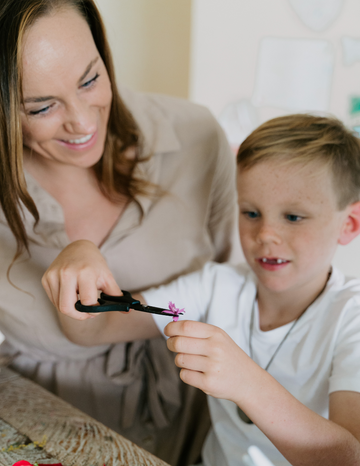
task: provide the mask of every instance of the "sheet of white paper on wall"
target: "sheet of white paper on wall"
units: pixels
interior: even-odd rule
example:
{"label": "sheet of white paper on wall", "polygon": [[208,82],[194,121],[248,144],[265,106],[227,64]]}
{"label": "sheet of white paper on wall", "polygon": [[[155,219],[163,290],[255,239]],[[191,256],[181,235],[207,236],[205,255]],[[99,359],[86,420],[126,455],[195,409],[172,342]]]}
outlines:
{"label": "sheet of white paper on wall", "polygon": [[353,38],[348,36],[343,36],[341,40],[342,44],[343,54],[343,61],[345,65],[349,66],[360,60],[360,39]]}
{"label": "sheet of white paper on wall", "polygon": [[331,86],[334,64],[334,54],[332,44],[324,40],[291,39],[269,38],[262,39],[260,45],[254,91],[252,99],[252,103],[257,106],[268,106],[281,108],[293,111],[315,111],[324,112],[329,110]]}
{"label": "sheet of white paper on wall", "polygon": [[331,25],[338,17],[343,6],[344,0],[288,0],[297,14],[307,27],[315,31],[323,31]]}
{"label": "sheet of white paper on wall", "polygon": [[243,141],[259,124],[257,110],[248,99],[242,99],[228,104],[221,113],[218,120],[224,130],[228,140],[235,153]]}

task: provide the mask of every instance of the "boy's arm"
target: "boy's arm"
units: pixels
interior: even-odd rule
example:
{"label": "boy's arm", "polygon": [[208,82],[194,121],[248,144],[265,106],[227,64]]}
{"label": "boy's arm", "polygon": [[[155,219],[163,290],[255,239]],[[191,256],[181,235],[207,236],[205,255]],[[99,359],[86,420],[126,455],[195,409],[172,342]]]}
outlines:
{"label": "boy's arm", "polygon": [[[360,407],[360,395],[356,393],[351,397],[334,393],[330,399],[330,410],[331,420],[325,419],[305,406],[292,395],[268,373],[251,360],[223,330],[208,324],[188,321],[182,321],[170,324],[165,328],[165,334],[169,336],[168,345],[170,350],[178,353],[175,359],[177,366],[181,368],[180,375],[183,381],[200,389],[211,396],[232,401],[240,407],[293,466],[358,466],[360,462],[360,418],[355,419]],[[354,413],[346,419],[352,408]],[[352,400],[356,404],[351,408]]]}
{"label": "boy's arm", "polygon": [[330,394],[329,411],[329,416],[330,420],[343,427],[353,434],[356,439],[360,442],[360,421],[359,417],[360,409],[360,393],[353,391],[337,391]]}

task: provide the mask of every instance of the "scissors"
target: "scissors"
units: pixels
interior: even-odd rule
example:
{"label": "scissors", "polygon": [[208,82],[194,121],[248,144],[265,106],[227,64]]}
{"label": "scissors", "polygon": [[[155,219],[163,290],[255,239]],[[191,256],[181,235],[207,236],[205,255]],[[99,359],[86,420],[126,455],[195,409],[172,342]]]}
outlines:
{"label": "scissors", "polygon": [[82,305],[80,300],[75,303],[75,307],[79,312],[95,313],[99,313],[113,311],[129,312],[132,309],[139,311],[155,314],[175,317],[183,314],[183,312],[177,313],[167,309],[142,305],[139,300],[134,299],[128,291],[122,290],[123,294],[122,296],[113,296],[103,293],[102,292],[98,301],[99,305],[93,306]]}

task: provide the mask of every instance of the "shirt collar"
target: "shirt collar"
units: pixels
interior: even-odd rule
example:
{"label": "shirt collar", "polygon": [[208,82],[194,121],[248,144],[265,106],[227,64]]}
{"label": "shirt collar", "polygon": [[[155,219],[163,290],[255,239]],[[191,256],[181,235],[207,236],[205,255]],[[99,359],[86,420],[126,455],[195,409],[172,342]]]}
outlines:
{"label": "shirt collar", "polygon": [[144,94],[132,91],[119,85],[120,94],[124,102],[136,121],[144,138],[144,147],[145,155],[178,151],[181,147],[179,140],[174,130],[173,125],[169,118],[161,107],[155,95],[149,94]]}

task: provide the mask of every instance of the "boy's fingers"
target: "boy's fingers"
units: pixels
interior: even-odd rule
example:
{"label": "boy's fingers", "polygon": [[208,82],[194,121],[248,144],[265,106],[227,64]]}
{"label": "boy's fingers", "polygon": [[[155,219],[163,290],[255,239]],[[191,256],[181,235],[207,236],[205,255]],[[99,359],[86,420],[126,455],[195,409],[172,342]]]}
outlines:
{"label": "boy's fingers", "polygon": [[182,320],[177,322],[172,322],[167,325],[164,330],[165,335],[169,337],[176,336],[184,336],[196,338],[208,338],[213,335],[214,329],[215,327],[209,324],[188,320]]}
{"label": "boy's fingers", "polygon": [[177,367],[189,370],[200,372],[206,372],[209,367],[209,358],[205,356],[199,355],[190,354],[178,353],[175,358],[175,363]]}
{"label": "boy's fingers", "polygon": [[204,378],[204,374],[201,372],[194,371],[185,369],[181,369],[180,373],[180,377],[183,382],[190,385],[195,387],[196,388],[202,389],[203,382]]}
{"label": "boy's fingers", "polygon": [[208,340],[204,338],[199,338],[179,336],[170,337],[167,341],[167,346],[170,351],[178,353],[184,353],[188,354],[197,355],[207,356],[209,352]]}

